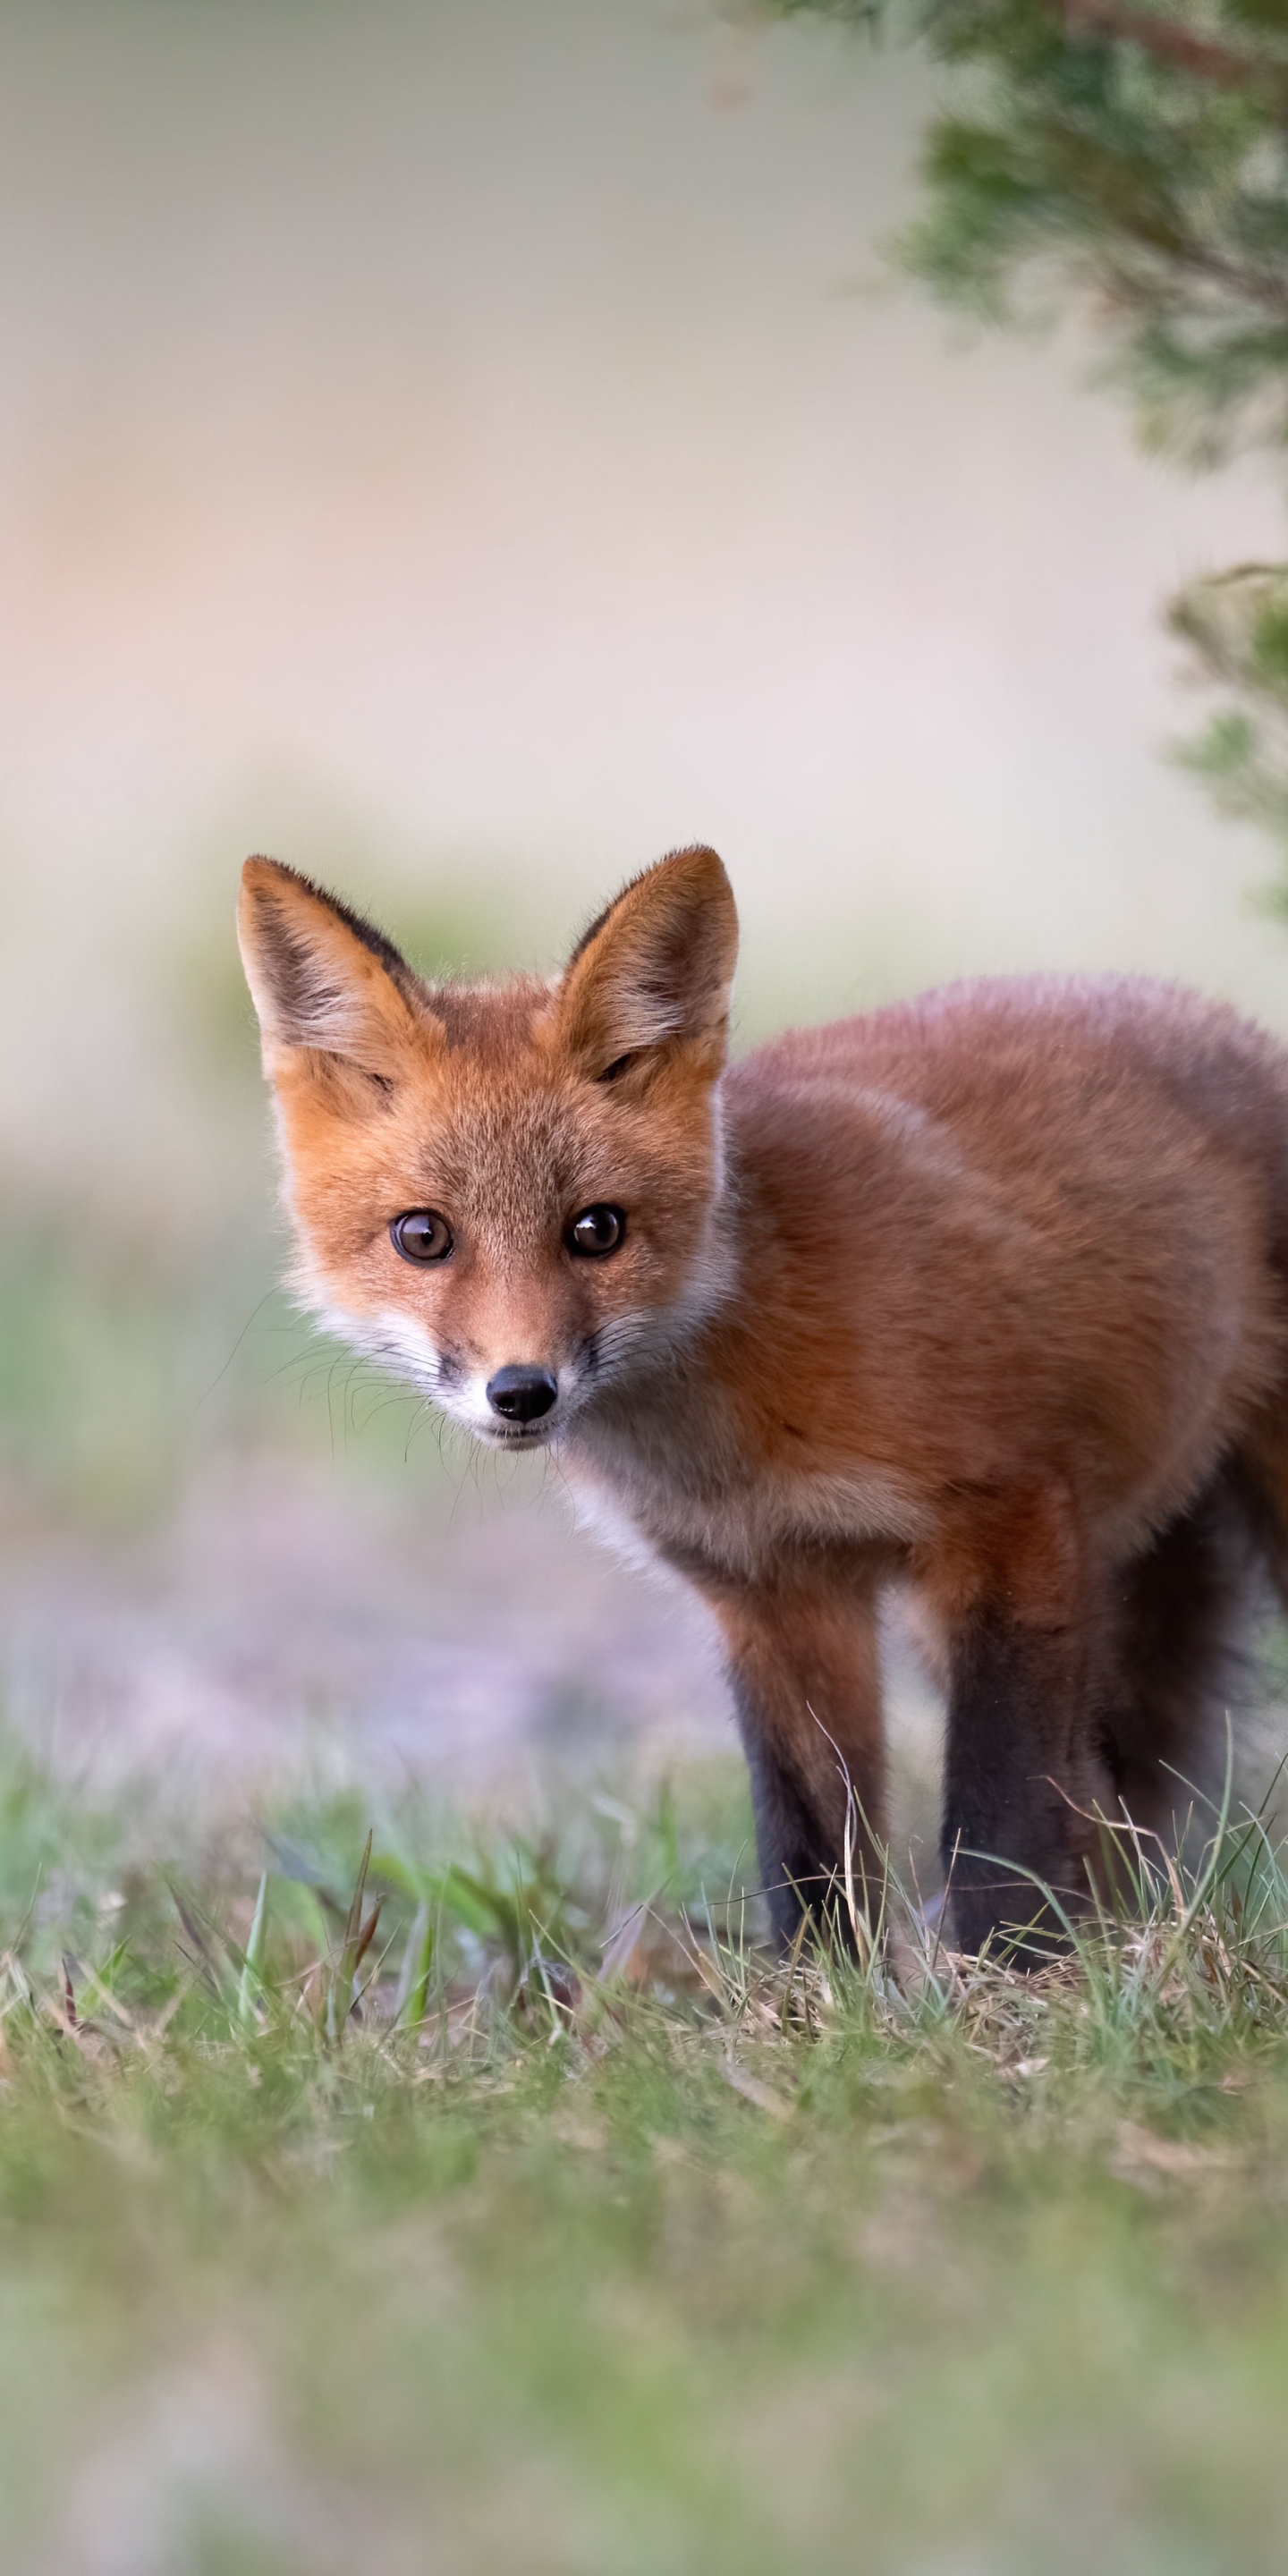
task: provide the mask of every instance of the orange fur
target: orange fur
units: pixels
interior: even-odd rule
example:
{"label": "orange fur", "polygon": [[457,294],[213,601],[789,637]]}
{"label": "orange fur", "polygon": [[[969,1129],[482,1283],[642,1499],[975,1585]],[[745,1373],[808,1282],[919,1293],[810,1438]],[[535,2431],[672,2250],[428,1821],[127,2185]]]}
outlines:
{"label": "orange fur", "polygon": [[[677,852],[635,881],[594,924],[558,981],[426,987],[371,928],[287,869],[256,859],[245,870],[240,933],[277,1105],[304,1292],[333,1323],[418,1382],[478,1436],[501,1446],[556,1440],[571,1477],[698,1586],[721,1622],[756,1790],[762,1859],[783,1935],[840,1865],[847,1770],[874,1836],[881,1831],[884,1779],[873,1603],[888,1579],[911,1581],[940,1643],[949,1686],[945,1837],[959,1937],[976,1943],[1029,1906],[1024,1871],[1084,1887],[1095,1812],[1130,1792],[1138,1822],[1163,1822],[1174,1793],[1163,1765],[1197,1757],[1238,1586],[1236,1524],[1284,1581],[1288,1545],[1288,1058],[1224,1008],[1139,980],[982,982],[779,1040],[724,1068],[737,918],[720,860],[703,849]],[[422,1208],[447,1221],[450,1256],[415,1267],[392,1246],[390,1222]],[[580,1210],[608,1207],[624,1216],[623,1240],[602,1258],[580,1258],[567,1232]],[[495,1412],[497,1371],[541,1376],[550,1410],[528,1422]]]}

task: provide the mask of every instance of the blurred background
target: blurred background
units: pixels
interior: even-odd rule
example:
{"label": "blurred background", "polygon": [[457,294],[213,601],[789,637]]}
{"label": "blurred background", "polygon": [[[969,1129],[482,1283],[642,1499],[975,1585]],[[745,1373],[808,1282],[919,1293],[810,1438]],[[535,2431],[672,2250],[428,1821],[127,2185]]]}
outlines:
{"label": "blurred background", "polygon": [[[1047,348],[973,339],[892,272],[882,246],[911,209],[934,69],[815,21],[755,27],[661,0],[257,0],[4,0],[0,130],[0,851],[5,919],[0,988],[0,1425],[6,1541],[0,1648],[13,1722],[81,1773],[164,1761],[235,1799],[254,1775],[300,1761],[502,1783],[534,1761],[731,1744],[709,1642],[689,1604],[613,1566],[573,1533],[557,1485],[442,1451],[412,1405],[306,1332],[274,1289],[281,1256],[267,1122],[231,923],[240,858],[266,849],[368,905],[422,967],[556,962],[618,879],[680,841],[713,840],[732,870],[745,928],[738,1040],[980,969],[1128,965],[1196,981],[1288,1032],[1288,950],[1250,900],[1261,856],[1164,757],[1188,717],[1159,603],[1211,563],[1260,557],[1278,539],[1277,493],[1262,462],[1194,481],[1139,454],[1123,417],[1085,393],[1089,354],[1071,325]],[[904,1675],[900,1720],[913,1737],[934,1720]]]}

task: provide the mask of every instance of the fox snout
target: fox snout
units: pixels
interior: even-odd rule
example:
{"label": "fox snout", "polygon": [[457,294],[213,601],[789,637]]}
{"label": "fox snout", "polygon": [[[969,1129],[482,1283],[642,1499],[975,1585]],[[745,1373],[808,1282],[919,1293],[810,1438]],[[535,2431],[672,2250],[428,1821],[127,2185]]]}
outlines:
{"label": "fox snout", "polygon": [[575,1366],[528,1360],[470,1367],[449,1359],[440,1362],[432,1392],[441,1409],[487,1445],[540,1445],[563,1429],[565,1417],[574,1405],[581,1371]]}
{"label": "fox snout", "polygon": [[526,1427],[549,1415],[557,1404],[559,1390],[556,1376],[548,1368],[518,1364],[501,1367],[487,1382],[485,1390],[487,1401],[494,1413],[507,1422]]}
{"label": "fox snout", "polygon": [[[536,1336],[535,1345],[549,1356],[499,1361],[476,1350],[440,1360],[433,1387],[434,1398],[441,1410],[487,1446],[542,1446],[563,1433],[599,1382],[594,1335],[576,1338],[571,1347],[556,1333],[544,1340]],[[535,1343],[526,1333],[515,1336],[519,1348],[533,1349]]]}
{"label": "fox snout", "polygon": [[568,1332],[567,1319],[555,1311],[542,1314],[531,1299],[481,1318],[484,1330],[472,1329],[477,1319],[452,1302],[435,1331],[433,1323],[386,1304],[367,1339],[354,1318],[349,1325],[350,1338],[363,1339],[375,1355],[420,1386],[445,1416],[487,1446],[541,1446],[563,1432],[597,1382],[594,1333]]}

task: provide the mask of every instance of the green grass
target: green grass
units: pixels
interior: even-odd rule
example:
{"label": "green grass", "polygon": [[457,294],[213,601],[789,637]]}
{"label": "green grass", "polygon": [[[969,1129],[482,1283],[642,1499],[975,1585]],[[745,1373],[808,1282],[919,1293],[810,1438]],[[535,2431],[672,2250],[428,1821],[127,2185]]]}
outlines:
{"label": "green grass", "polygon": [[104,1811],[10,1750],[0,1784],[0,2564],[44,2576],[322,2576],[355,2566],[569,2576],[908,2570],[914,2576],[1280,2568],[1288,2535],[1288,1963],[1275,1867],[1228,1835],[1221,1869],[1153,1890],[1147,1925],[1107,1925],[1038,1977],[957,1965],[925,1945],[853,1970],[804,1960],[785,1973],[747,1939],[743,1797],[731,1774],[695,1775],[641,1804],[585,1786],[520,1838],[405,1800],[370,1818],[352,1797],[281,1806],[252,1829],[182,1842],[138,1793]]}

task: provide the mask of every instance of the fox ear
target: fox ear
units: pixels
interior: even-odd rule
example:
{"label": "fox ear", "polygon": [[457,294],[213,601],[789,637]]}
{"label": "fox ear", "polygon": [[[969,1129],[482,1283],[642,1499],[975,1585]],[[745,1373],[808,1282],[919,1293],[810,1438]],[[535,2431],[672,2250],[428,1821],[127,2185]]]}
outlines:
{"label": "fox ear", "polygon": [[275,1079],[310,1057],[336,1059],[379,1081],[389,1081],[415,1029],[434,1025],[417,979],[390,942],[375,928],[288,867],[260,856],[244,863],[238,913],[238,936],[244,967],[261,1026],[265,1073]]}
{"label": "fox ear", "polygon": [[722,862],[712,849],[699,846],[674,852],[628,884],[585,933],[567,966],[558,994],[558,1023],[564,1044],[595,1080],[616,1074],[624,1060],[674,1043],[699,1042],[710,1056],[713,1072],[723,1061],[727,1037],[729,997],[737,950],[737,916],[732,891]]}

